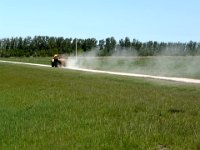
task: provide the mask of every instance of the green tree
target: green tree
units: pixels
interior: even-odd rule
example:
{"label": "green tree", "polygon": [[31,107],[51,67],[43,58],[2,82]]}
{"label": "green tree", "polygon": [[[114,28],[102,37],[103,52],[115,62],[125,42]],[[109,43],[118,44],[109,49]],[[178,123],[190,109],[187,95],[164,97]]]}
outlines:
{"label": "green tree", "polygon": [[124,44],[125,48],[127,48],[127,49],[131,47],[131,43],[129,38],[127,37],[125,37]]}
{"label": "green tree", "polygon": [[105,47],[105,48],[107,55],[111,55],[115,49],[116,45],[116,39],[115,41],[114,37],[110,37],[112,38],[106,38]]}
{"label": "green tree", "polygon": [[125,47],[125,41],[122,39],[120,39],[119,42],[120,47],[123,48]]}
{"label": "green tree", "polygon": [[103,39],[101,40],[99,40],[99,46],[100,50],[103,50],[105,46],[105,40]]}

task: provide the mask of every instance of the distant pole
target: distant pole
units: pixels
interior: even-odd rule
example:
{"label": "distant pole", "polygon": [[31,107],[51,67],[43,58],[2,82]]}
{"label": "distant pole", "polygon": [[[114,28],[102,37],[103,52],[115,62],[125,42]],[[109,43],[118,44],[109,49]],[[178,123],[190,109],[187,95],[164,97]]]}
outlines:
{"label": "distant pole", "polygon": [[77,39],[76,37],[75,43],[76,55],[76,61],[77,59]]}

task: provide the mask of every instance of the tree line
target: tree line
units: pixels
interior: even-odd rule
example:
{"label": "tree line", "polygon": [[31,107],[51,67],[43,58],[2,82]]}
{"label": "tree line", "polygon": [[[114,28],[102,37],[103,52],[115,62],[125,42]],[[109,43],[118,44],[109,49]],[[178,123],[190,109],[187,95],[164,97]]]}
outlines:
{"label": "tree line", "polygon": [[42,36],[37,36],[33,37],[24,37],[26,38],[18,37],[6,38],[0,39],[0,57],[21,57],[23,56],[28,57],[32,56],[35,57],[40,56],[42,57],[47,56],[51,56],[56,53],[60,54],[75,55],[77,49],[78,53],[88,52],[93,50],[97,51],[98,56],[109,56],[115,54],[122,55],[126,54],[130,55],[149,56],[165,55],[168,56],[185,56],[189,55],[192,56],[196,55],[200,55],[200,43],[198,42],[190,41],[186,43],[176,42],[160,42],[154,41],[142,42],[138,40],[134,39],[132,40],[128,37],[121,39],[117,42],[114,37],[110,37],[98,41],[94,38],[81,39],[71,38],[56,37]]}

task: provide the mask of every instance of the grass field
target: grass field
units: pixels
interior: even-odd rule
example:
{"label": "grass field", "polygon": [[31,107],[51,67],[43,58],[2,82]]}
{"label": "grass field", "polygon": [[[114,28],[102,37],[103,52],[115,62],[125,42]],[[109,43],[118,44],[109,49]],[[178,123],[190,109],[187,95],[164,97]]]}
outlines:
{"label": "grass field", "polygon": [[108,75],[67,70],[67,69],[37,67],[31,66],[0,63],[0,119],[0,149],[97,149],[145,149],[161,150],[168,149],[187,150],[189,149],[196,150],[200,149],[200,108],[200,85],[196,84],[186,84],[173,82]]}

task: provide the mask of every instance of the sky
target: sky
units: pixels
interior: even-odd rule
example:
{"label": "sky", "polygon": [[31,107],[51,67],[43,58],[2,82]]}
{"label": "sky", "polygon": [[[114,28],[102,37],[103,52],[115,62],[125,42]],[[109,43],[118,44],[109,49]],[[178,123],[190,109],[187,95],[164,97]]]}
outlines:
{"label": "sky", "polygon": [[109,37],[114,37],[117,41],[126,37],[144,42],[148,41],[171,42],[187,42],[191,40],[193,41],[200,42],[200,0],[121,0],[0,0],[0,38],[36,36],[50,36],[70,38],[95,38],[98,40],[105,39]]}

